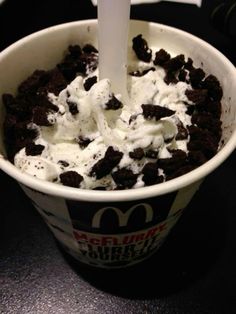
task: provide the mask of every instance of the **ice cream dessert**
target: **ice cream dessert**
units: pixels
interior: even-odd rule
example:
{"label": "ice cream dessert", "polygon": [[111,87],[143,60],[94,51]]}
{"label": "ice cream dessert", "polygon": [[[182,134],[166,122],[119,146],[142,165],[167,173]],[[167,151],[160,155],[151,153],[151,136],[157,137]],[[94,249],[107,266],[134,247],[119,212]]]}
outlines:
{"label": "ice cream dessert", "polygon": [[79,45],[69,47],[69,51],[62,62],[50,71],[37,70],[19,86],[17,95],[3,94],[3,101],[7,112],[4,126],[6,147],[9,159],[23,172],[41,179],[69,186],[87,189],[101,189],[108,190],[134,188],[156,184],[174,178],[190,171],[204,163],[218,152],[221,135],[221,107],[222,89],[215,75],[207,74],[200,68],[196,68],[192,60],[182,55],[172,56],[163,49],[150,48],[141,34],[132,39],[133,52],[128,65],[128,87],[129,100],[125,102],[121,95],[114,95],[109,79],[99,80],[97,67],[98,59],[98,50],[87,43],[82,49]]}

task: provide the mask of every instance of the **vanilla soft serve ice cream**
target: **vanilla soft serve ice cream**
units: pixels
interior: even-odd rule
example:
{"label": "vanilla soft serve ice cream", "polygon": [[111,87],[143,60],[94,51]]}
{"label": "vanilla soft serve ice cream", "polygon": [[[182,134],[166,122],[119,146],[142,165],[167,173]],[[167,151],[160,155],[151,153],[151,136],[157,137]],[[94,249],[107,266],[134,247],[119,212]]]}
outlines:
{"label": "vanilla soft serve ice cream", "polygon": [[[168,53],[161,50],[155,54],[147,46],[144,52],[148,53],[148,58],[133,52],[128,65],[127,81],[128,99],[124,100],[121,94],[114,95],[109,78],[100,80],[98,71],[95,65],[86,66],[83,73],[77,73],[71,82],[65,85],[59,93],[47,92],[47,98],[53,109],[48,108],[44,113],[43,123],[39,122],[42,110],[33,108],[33,118],[26,123],[27,130],[36,134],[32,141],[17,151],[14,157],[14,164],[23,172],[36,177],[40,179],[86,189],[108,189],[136,188],[161,182],[177,175],[179,168],[184,169],[183,173],[191,170],[211,157],[211,153],[201,154],[201,150],[196,143],[196,132],[193,128],[198,126],[195,116],[203,102],[216,101],[210,94],[211,87],[207,88],[207,79],[198,75],[201,71],[193,67],[191,60],[183,61],[183,57],[170,57]],[[205,128],[201,124],[200,129],[207,133],[208,138],[213,133]],[[62,176],[67,173],[72,177],[68,180],[64,181]],[[76,172],[76,184],[69,182]],[[97,56],[97,52],[93,51],[93,62]],[[190,145],[191,137],[196,145]],[[139,40],[144,41],[139,34]],[[171,165],[176,161],[176,166]],[[151,180],[146,178],[151,175]]]}

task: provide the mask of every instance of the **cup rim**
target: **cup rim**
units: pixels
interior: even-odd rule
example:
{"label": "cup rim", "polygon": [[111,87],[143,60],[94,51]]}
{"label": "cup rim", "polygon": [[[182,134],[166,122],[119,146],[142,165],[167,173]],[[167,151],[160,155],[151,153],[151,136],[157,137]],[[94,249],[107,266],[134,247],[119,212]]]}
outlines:
{"label": "cup rim", "polygon": [[[111,191],[101,191],[82,189],[64,186],[42,180],[21,172],[9,161],[0,153],[0,169],[21,183],[37,191],[47,194],[70,199],[94,202],[117,202],[137,200],[153,197],[160,195],[167,194],[185,187],[204,178],[226,160],[229,155],[233,152],[236,147],[236,127],[226,144],[222,147],[218,153],[207,162],[195,169],[183,175],[168,181],[150,186],[134,189]],[[236,80],[236,73],[234,65],[219,51],[211,45],[198,37],[180,29],[162,24],[138,20],[131,20],[131,23],[142,25],[142,23],[147,24],[151,27],[155,27],[181,35],[188,38],[189,40],[194,41],[200,45],[205,47],[212,53],[216,54],[218,58],[220,58],[231,74],[235,76],[235,82]],[[18,47],[26,43],[39,36],[42,36],[47,33],[72,27],[87,25],[91,25],[95,26],[98,23],[96,19],[77,21],[55,25],[33,33],[19,40],[3,50],[0,54],[0,61],[6,56]]]}

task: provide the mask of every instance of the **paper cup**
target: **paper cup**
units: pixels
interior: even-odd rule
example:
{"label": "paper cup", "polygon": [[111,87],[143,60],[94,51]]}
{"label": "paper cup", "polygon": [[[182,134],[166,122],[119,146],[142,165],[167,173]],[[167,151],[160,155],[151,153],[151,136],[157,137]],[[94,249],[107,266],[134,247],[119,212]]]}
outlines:
{"label": "paper cup", "polygon": [[[220,81],[224,90],[222,119],[223,125],[222,147],[217,155],[200,167],[178,178],[159,184],[132,190],[112,191],[92,191],[72,188],[40,180],[23,173],[7,160],[4,147],[3,133],[4,107],[0,105],[0,122],[1,126],[0,143],[0,168],[18,181],[55,236],[66,250],[79,261],[95,266],[110,268],[127,266],[139,262],[152,254],[159,248],[198,188],[202,180],[225,160],[236,147],[236,72],[234,66],[217,50],[205,42],[187,33],[174,28],[158,24],[139,21],[131,21],[130,32],[130,44],[133,37],[141,33],[148,42],[150,47],[163,48],[174,55],[182,53],[187,57],[191,57],[194,61],[194,65],[203,67],[206,73],[215,75]],[[12,45],[0,54],[0,94],[7,93],[15,93],[18,85],[36,69],[49,69],[55,66],[62,58],[64,53],[69,45],[78,43],[82,45],[88,43],[97,45],[97,23],[94,19],[69,23],[51,27],[26,37]]]}

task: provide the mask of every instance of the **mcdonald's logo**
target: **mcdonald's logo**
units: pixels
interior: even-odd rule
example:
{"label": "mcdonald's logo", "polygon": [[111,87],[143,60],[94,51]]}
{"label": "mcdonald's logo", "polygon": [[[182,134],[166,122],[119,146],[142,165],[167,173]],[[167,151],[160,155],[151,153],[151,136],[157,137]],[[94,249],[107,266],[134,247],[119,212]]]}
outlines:
{"label": "mcdonald's logo", "polygon": [[92,227],[95,228],[100,228],[102,218],[106,211],[111,210],[115,213],[118,219],[119,227],[123,227],[127,226],[130,217],[133,212],[138,208],[143,207],[145,211],[145,223],[150,223],[153,219],[153,209],[151,205],[146,203],[141,203],[135,205],[131,207],[125,212],[123,213],[119,208],[110,206],[106,207],[104,207],[98,210],[93,217],[92,222]]}

